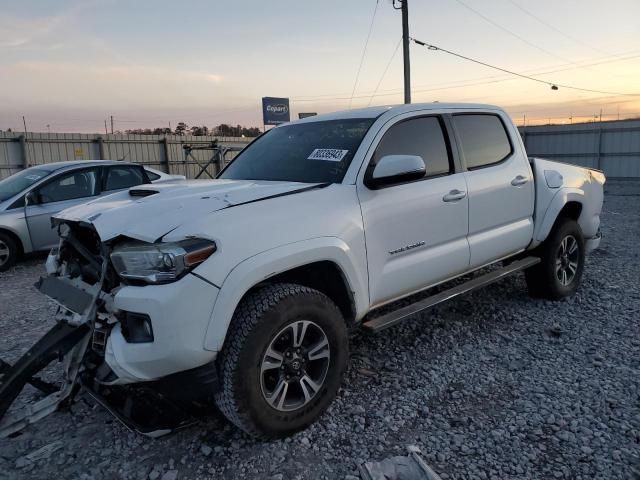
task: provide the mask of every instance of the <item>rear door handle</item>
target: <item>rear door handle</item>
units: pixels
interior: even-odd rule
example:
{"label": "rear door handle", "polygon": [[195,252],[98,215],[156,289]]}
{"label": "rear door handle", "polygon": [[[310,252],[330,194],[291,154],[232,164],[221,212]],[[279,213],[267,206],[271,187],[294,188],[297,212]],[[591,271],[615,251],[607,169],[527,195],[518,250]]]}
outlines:
{"label": "rear door handle", "polygon": [[520,175],[518,175],[511,181],[511,185],[516,186],[520,186],[525,184],[528,182],[528,178],[524,176]]}
{"label": "rear door handle", "polygon": [[457,189],[454,189],[444,196],[443,199],[444,202],[451,202],[459,200],[465,197],[466,195],[466,191],[462,191]]}

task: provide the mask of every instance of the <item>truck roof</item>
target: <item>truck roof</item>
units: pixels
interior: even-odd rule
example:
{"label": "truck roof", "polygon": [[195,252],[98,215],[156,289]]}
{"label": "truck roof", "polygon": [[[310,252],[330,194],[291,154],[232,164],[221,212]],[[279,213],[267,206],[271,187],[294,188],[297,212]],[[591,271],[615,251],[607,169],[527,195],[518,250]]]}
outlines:
{"label": "truck roof", "polygon": [[397,114],[419,110],[435,110],[452,109],[477,110],[502,111],[501,107],[485,104],[459,103],[449,103],[432,102],[428,103],[419,103],[378,106],[358,109],[346,110],[313,116],[294,121],[298,123],[306,122],[307,123],[319,121],[358,118],[376,118],[386,113]]}

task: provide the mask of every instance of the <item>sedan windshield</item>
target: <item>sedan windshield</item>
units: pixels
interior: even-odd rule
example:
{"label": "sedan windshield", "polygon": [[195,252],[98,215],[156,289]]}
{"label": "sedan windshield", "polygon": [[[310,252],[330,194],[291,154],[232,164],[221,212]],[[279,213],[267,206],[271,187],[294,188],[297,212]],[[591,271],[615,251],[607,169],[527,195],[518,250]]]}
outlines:
{"label": "sedan windshield", "polygon": [[257,139],[244,150],[227,168],[219,178],[241,180],[260,180],[289,181],[309,183],[338,183],[342,180],[363,138],[375,119],[368,118],[321,121],[287,125],[273,129]]}
{"label": "sedan windshield", "polygon": [[35,169],[31,168],[17,173],[5,179],[0,181],[0,202],[10,198],[26,189],[51,173],[51,171],[40,169]]}

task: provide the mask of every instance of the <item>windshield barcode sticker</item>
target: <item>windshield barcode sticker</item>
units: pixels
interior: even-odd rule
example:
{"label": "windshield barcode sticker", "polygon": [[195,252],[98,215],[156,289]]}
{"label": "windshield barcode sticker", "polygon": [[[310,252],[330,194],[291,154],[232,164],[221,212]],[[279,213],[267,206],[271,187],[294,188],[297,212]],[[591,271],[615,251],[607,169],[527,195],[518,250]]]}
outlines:
{"label": "windshield barcode sticker", "polygon": [[349,150],[336,149],[323,148],[319,148],[314,150],[308,158],[310,160],[323,160],[327,161],[340,162],[345,157]]}

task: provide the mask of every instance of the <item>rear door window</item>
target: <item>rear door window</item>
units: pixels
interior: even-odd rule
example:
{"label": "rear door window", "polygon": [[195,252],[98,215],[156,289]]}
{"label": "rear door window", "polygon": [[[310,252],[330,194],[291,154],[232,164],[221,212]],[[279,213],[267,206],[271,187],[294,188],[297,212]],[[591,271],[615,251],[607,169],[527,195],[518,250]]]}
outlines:
{"label": "rear door window", "polygon": [[132,166],[116,166],[114,167],[108,167],[104,190],[107,191],[125,189],[145,183],[147,182],[143,177],[142,171],[140,167]]}
{"label": "rear door window", "polygon": [[471,170],[497,164],[501,162],[511,155],[513,149],[504,125],[500,118],[496,115],[488,114],[457,114],[452,117],[455,128],[460,140],[467,168]]}

